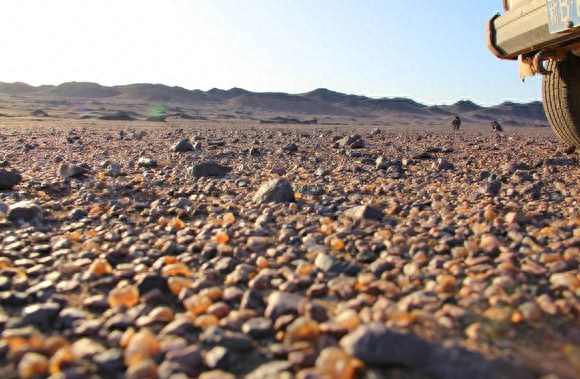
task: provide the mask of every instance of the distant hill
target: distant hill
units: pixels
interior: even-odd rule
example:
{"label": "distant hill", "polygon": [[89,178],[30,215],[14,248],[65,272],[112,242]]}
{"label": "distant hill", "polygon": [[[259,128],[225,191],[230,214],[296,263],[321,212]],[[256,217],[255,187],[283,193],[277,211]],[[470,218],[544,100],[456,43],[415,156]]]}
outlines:
{"label": "distant hill", "polygon": [[440,108],[444,110],[453,114],[464,114],[464,113],[476,111],[483,108],[482,106],[476,104],[469,100],[460,100],[454,104],[445,106],[440,106]]}
{"label": "distant hill", "polygon": [[84,82],[69,82],[54,86],[46,87],[34,93],[41,95],[75,98],[99,98],[110,97],[118,95],[118,91],[113,87],[106,87],[96,83]]}
{"label": "distant hill", "polygon": [[0,82],[0,93],[4,94],[13,95],[23,94],[37,92],[52,86],[44,86],[36,87],[20,82],[10,83],[6,83]]}
{"label": "distant hill", "polygon": [[465,99],[451,105],[438,105],[428,106],[407,98],[374,98],[358,95],[340,93],[324,88],[320,88],[306,93],[294,94],[275,92],[253,92],[240,88],[225,90],[214,88],[208,91],[190,90],[181,87],[145,83],[114,86],[110,87],[88,82],[69,82],[54,86],[49,85],[35,87],[22,82],[10,83],[0,83],[0,95],[23,96],[34,99],[55,101],[90,99],[120,104],[130,102],[162,104],[168,106],[195,106],[308,114],[317,115],[356,117],[377,117],[394,115],[413,118],[436,117],[440,118],[458,115],[467,121],[480,122],[492,120],[504,120],[515,123],[520,122],[540,124],[547,123],[541,102],[521,103],[506,102],[490,107],[484,107]]}

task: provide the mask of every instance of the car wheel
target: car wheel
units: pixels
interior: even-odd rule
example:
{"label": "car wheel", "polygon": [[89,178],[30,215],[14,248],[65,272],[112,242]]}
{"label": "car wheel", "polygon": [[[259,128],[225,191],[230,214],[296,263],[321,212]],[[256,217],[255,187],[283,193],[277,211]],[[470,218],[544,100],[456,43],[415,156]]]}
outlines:
{"label": "car wheel", "polygon": [[542,90],[544,109],[551,127],[557,136],[565,143],[570,146],[575,146],[580,149],[580,58],[570,53],[563,61],[550,61],[546,62],[546,69],[552,73],[543,76],[542,86]]}

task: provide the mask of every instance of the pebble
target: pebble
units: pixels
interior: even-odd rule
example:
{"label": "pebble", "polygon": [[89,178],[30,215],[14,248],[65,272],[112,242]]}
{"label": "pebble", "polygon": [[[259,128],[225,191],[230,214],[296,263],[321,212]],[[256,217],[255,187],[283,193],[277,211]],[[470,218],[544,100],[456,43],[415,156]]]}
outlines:
{"label": "pebble", "polygon": [[34,324],[38,325],[51,324],[55,320],[59,313],[61,309],[60,304],[54,303],[46,303],[44,304],[36,304],[28,306],[24,308],[21,315],[22,321],[25,324]]}
{"label": "pebble", "polygon": [[300,305],[305,299],[298,295],[290,293],[277,291],[271,293],[268,297],[267,302],[267,306],[264,313],[265,317],[266,317],[274,321],[280,316],[286,314],[298,314],[298,310]]}
{"label": "pebble", "polygon": [[272,335],[274,331],[272,321],[269,319],[261,317],[257,317],[246,321],[242,326],[242,332],[251,337],[257,339],[263,338]]}

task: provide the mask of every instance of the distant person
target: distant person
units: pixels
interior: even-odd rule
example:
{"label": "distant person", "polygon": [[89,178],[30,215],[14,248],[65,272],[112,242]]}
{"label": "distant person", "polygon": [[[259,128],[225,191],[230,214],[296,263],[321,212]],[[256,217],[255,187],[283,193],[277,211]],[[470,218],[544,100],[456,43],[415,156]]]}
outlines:
{"label": "distant person", "polygon": [[459,116],[455,116],[451,123],[452,126],[454,130],[459,130],[461,125],[461,120]]}
{"label": "distant person", "polygon": [[491,121],[492,130],[496,131],[497,132],[503,132],[503,130],[502,126],[498,122],[494,120],[495,121]]}

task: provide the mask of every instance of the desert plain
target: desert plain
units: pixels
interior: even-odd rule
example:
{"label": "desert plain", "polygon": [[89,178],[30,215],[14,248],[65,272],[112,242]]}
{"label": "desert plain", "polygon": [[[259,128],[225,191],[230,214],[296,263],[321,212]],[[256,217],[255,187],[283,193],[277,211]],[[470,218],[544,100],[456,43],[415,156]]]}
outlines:
{"label": "desert plain", "polygon": [[504,133],[493,133],[486,118],[468,118],[459,131],[452,131],[446,114],[415,117],[403,114],[362,117],[320,114],[312,124],[312,114],[255,110],[205,109],[201,118],[166,117],[164,122],[83,118],[81,111],[15,96],[4,97],[0,129],[0,376],[4,378],[354,378],[575,378],[580,372],[580,275],[578,269],[580,246],[580,169],[578,153],[568,154],[549,129],[525,120],[506,125]]}

